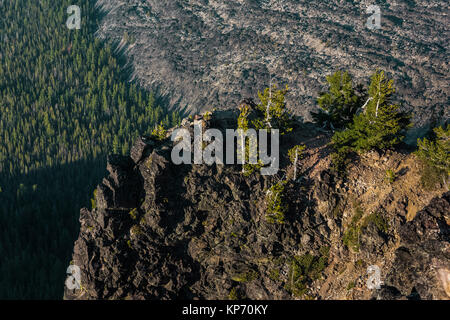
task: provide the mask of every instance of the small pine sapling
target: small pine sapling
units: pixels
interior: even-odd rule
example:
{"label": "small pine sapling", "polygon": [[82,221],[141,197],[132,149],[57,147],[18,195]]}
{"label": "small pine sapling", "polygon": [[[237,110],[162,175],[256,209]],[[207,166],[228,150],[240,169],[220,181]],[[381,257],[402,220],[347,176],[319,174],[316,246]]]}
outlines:
{"label": "small pine sapling", "polygon": [[296,181],[297,179],[297,170],[298,162],[303,156],[303,152],[306,148],[307,147],[303,144],[295,146],[288,151],[288,155],[291,162],[294,168],[294,172],[293,181]]}

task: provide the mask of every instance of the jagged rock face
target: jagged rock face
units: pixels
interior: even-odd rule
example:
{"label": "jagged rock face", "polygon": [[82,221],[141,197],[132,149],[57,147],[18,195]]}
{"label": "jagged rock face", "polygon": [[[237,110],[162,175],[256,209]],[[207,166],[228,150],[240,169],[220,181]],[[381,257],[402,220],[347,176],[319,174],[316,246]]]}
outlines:
{"label": "jagged rock face", "polygon": [[316,107],[315,97],[324,89],[325,76],[339,69],[349,70],[359,82],[366,84],[376,68],[385,69],[395,80],[399,99],[407,110],[413,110],[417,131],[410,131],[412,138],[429,122],[441,123],[450,117],[449,100],[448,23],[446,2],[433,0],[396,1],[377,3],[381,9],[381,30],[370,30],[365,26],[369,15],[365,11],[374,1],[366,1],[228,0],[163,1],[159,0],[98,0],[96,4],[106,12],[98,31],[99,38],[121,44],[134,70],[133,77],[147,88],[159,87],[162,93],[167,95],[172,106],[186,107],[191,111],[233,107],[244,96],[256,96],[257,91],[269,86],[271,76],[274,83],[283,86],[287,83],[291,89],[286,101],[291,109],[308,120],[310,111]]}
{"label": "jagged rock face", "polygon": [[[394,153],[384,156],[372,155],[348,170],[353,183],[345,182],[328,170],[329,151],[325,144],[328,137],[308,125],[296,124],[293,132],[282,137],[280,172],[273,176],[262,176],[257,172],[247,177],[242,174],[240,165],[174,165],[170,157],[172,143],[169,138],[161,142],[139,137],[131,151],[131,156],[109,156],[107,166],[109,174],[97,188],[95,209],[81,209],[80,215],[81,229],[74,248],[73,263],[81,268],[81,290],[65,290],[65,299],[227,299],[238,298],[261,299],[295,299],[299,298],[338,299],[405,298],[448,299],[449,239],[449,192],[443,195],[442,189],[413,200],[417,185],[408,185],[405,195],[400,188],[408,181],[418,181],[410,156]],[[288,204],[284,225],[267,222],[267,189],[284,177],[292,177],[292,169],[286,157],[287,149],[304,142],[308,151],[301,163],[302,178],[296,182],[289,180],[286,185],[284,197]],[[378,193],[379,172],[385,173],[384,165],[392,167],[393,163],[410,167],[397,184],[380,186],[383,193]],[[205,126],[223,130],[236,123],[238,112],[230,111],[213,112]],[[372,265],[380,266],[384,283],[380,290],[371,290],[366,286],[367,274],[366,267]],[[357,243],[349,244],[344,241],[353,226],[357,232]],[[414,207],[423,207],[412,221],[408,209],[414,201]],[[182,124],[187,129],[193,131],[193,122],[186,119]],[[408,206],[397,205],[406,201]],[[364,168],[370,163],[373,169]],[[404,199],[409,194],[409,202]]]}
{"label": "jagged rock face", "polygon": [[419,212],[413,220],[399,227],[400,246],[395,252],[395,259],[391,269],[387,274],[386,285],[377,297],[387,299],[392,295],[396,298],[425,299],[442,299],[449,296],[450,268],[450,229],[448,224],[450,203],[450,191],[439,198],[434,198],[428,206]]}

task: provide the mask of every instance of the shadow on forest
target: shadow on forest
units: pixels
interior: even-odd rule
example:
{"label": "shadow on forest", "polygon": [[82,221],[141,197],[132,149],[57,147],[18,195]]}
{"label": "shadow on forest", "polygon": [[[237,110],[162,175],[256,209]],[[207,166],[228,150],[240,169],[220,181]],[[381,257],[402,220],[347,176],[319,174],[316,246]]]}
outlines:
{"label": "shadow on forest", "polygon": [[106,160],[102,157],[94,160],[87,160],[36,170],[25,175],[7,176],[0,174],[0,185],[2,189],[0,196],[0,299],[62,299],[67,267],[70,263],[74,242],[78,236],[79,228],[79,210],[83,207],[90,207],[90,199],[96,186],[106,174]]}

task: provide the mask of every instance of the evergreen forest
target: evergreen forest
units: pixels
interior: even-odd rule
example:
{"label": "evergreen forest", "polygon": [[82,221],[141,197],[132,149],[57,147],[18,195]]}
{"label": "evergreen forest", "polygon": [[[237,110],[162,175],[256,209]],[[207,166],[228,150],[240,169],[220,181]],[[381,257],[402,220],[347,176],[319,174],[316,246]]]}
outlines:
{"label": "evergreen forest", "polygon": [[[126,67],[122,52],[117,49],[117,44],[104,43],[94,36],[101,15],[92,0],[9,0],[0,2],[0,255],[0,299],[62,299],[64,281],[79,228],[79,208],[89,205],[90,196],[104,174],[106,155],[110,153],[127,154],[133,141],[140,134],[150,134],[157,124],[169,127],[180,122],[180,113],[167,111],[163,98],[145,90],[129,80],[132,70]],[[69,15],[67,9],[71,4],[81,7],[81,29],[70,29],[65,25]]]}

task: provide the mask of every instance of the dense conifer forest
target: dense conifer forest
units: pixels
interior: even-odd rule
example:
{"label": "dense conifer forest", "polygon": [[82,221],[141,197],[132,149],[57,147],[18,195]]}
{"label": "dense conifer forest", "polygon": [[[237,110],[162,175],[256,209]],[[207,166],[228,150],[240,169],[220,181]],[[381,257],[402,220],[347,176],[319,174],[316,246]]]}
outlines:
{"label": "dense conifer forest", "polygon": [[[111,153],[127,153],[135,136],[141,134],[149,134],[157,124],[172,126],[180,121],[179,113],[166,111],[160,98],[129,81],[129,72],[113,44],[103,43],[95,37],[99,14],[95,9],[93,0],[9,0],[0,2],[0,125],[0,299],[58,299],[62,298],[65,273],[79,228],[79,208],[89,205],[89,196],[104,173],[106,154]],[[81,7],[81,30],[70,30],[66,27],[67,9],[71,4]]]}

